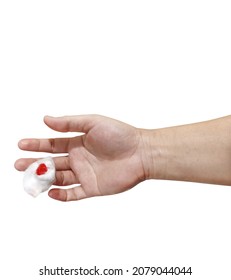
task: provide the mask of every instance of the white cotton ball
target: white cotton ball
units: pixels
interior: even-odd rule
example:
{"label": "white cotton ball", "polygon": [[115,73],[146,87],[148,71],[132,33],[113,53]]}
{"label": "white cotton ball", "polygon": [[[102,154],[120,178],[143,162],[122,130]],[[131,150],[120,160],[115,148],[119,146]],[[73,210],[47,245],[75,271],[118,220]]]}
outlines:
{"label": "white cotton ball", "polygon": [[35,162],[30,165],[26,170],[24,176],[23,183],[24,189],[26,192],[34,197],[38,196],[41,192],[47,191],[55,181],[55,165],[53,160],[50,156],[46,158],[42,159]]}

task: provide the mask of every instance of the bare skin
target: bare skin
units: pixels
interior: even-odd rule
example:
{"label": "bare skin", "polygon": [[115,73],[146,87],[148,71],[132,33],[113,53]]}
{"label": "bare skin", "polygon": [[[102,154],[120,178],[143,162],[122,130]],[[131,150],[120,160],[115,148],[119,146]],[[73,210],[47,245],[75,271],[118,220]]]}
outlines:
{"label": "bare skin", "polygon": [[[48,193],[50,197],[62,201],[70,201],[102,195],[108,195],[123,192],[148,179],[157,179],[187,181],[227,185],[231,185],[231,117],[226,117],[206,122],[175,127],[153,130],[140,129],[110,118],[97,115],[84,115],[86,116],[45,117],[44,122],[52,129],[63,133],[68,132],[82,132],[82,136],[75,136],[71,138],[41,139],[24,139],[19,142],[19,148],[27,151],[46,152],[54,154],[65,153],[65,156],[54,157],[56,168],[56,185],[60,187],[52,189]],[[24,171],[29,165],[37,159],[27,158],[16,160],[15,168],[20,171]],[[70,189],[62,189],[62,186],[70,186]]]}

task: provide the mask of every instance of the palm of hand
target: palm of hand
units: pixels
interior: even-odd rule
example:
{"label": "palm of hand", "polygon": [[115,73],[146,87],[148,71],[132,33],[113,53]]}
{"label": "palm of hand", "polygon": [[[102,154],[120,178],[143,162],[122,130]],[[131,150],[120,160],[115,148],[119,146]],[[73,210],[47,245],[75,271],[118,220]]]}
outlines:
{"label": "palm of hand", "polygon": [[[107,119],[101,119],[84,135],[75,137],[70,140],[69,149],[69,156],[70,166],[75,175],[76,181],[81,186],[73,188],[69,194],[79,199],[81,198],[99,195],[105,195],[118,193],[126,190],[132,187],[142,180],[142,166],[139,153],[139,135],[136,128],[133,127],[115,120]],[[66,200],[70,200],[66,196]]]}

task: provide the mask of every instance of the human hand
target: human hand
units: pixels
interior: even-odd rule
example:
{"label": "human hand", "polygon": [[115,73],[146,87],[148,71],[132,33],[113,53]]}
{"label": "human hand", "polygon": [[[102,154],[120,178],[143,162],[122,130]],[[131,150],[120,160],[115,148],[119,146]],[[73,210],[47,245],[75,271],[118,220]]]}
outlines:
{"label": "human hand", "polygon": [[[116,194],[127,190],[144,180],[145,176],[142,151],[143,149],[141,130],[119,121],[98,115],[84,115],[82,116],[50,117],[46,116],[43,121],[52,129],[61,132],[83,132],[83,135],[70,138],[40,139],[24,139],[19,142],[19,148],[23,150],[40,152],[57,153],[66,153],[67,155],[53,158],[56,166],[56,180],[54,184],[58,186],[80,185],[68,189],[56,188],[50,190],[48,194],[52,198],[62,201],[67,201],[78,200],[95,196]],[[24,171],[29,165],[37,159],[24,159],[16,160],[15,168],[20,171]]]}

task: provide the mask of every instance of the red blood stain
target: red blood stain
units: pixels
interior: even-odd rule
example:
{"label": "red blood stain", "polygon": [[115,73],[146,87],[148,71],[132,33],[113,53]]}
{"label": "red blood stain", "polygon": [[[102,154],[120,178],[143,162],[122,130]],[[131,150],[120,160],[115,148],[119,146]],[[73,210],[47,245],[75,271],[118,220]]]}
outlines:
{"label": "red blood stain", "polygon": [[43,163],[41,163],[38,167],[36,171],[37,176],[38,175],[42,175],[45,174],[48,170],[47,166]]}

